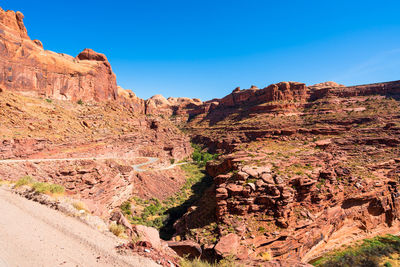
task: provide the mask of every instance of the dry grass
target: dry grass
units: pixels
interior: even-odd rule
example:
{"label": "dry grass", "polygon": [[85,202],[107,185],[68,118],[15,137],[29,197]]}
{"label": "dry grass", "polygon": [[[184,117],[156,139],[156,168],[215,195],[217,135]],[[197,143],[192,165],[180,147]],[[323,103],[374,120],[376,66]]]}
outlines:
{"label": "dry grass", "polygon": [[120,237],[125,233],[125,227],[122,225],[117,224],[113,222],[113,224],[112,222],[109,226],[110,233],[111,231],[115,236]]}
{"label": "dry grass", "polygon": [[88,209],[84,203],[80,201],[76,201],[72,203],[72,205],[76,210],[81,211],[79,210],[83,210],[87,212],[88,212]]}

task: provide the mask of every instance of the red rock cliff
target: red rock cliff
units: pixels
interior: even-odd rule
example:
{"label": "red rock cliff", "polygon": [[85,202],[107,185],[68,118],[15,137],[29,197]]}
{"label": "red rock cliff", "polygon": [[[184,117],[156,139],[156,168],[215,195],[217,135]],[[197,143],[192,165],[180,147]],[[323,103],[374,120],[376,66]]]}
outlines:
{"label": "red rock cliff", "polygon": [[116,78],[106,57],[102,54],[97,53],[90,49],[86,49],[75,58],[71,56],[44,50],[42,43],[38,40],[30,40],[23,22],[24,15],[20,12],[6,11],[0,8],[0,86],[9,90],[22,92],[26,94],[74,101],[80,99],[87,101],[99,101],[113,99],[117,99],[117,89]]}

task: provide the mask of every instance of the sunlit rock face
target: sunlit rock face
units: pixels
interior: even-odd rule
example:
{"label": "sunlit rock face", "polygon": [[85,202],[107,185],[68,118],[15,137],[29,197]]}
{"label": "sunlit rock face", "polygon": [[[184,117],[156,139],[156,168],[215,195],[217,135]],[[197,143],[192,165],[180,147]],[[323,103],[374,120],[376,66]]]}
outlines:
{"label": "sunlit rock face", "polygon": [[21,12],[5,11],[0,8],[0,86],[9,90],[22,92],[28,95],[48,97],[56,99],[70,100],[97,101],[116,99],[117,95],[117,91],[116,78],[106,57],[102,54],[97,53],[90,49],[86,49],[75,58],[71,56],[44,50],[42,43],[38,40],[31,40],[24,25],[23,20],[24,16]]}

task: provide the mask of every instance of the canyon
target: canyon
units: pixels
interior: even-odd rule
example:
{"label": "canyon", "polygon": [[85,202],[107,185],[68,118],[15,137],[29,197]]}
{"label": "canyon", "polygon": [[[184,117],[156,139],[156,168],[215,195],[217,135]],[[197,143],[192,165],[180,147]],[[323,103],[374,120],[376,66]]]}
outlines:
{"label": "canyon", "polygon": [[[163,221],[172,225],[171,240],[164,243],[169,248],[162,252],[175,257],[188,253],[212,261],[232,257],[238,263],[247,266],[304,266],[328,252],[361,239],[386,234],[397,234],[400,229],[399,191],[400,159],[400,81],[353,86],[345,86],[331,81],[309,86],[300,82],[282,82],[261,88],[235,89],[225,97],[204,102],[198,99],[165,97],[157,95],[143,101],[131,91],[117,86],[116,77],[105,55],[86,49],[75,57],[45,50],[40,40],[31,40],[23,23],[22,12],[6,11],[0,9],[0,179],[15,182],[26,175],[38,181],[63,185],[67,196],[82,201],[90,213],[108,221],[116,211],[130,219],[140,208],[140,201],[167,201],[179,193],[186,183],[188,174],[180,164],[193,165],[194,152],[215,154],[211,160],[206,160],[203,176],[211,181],[198,197],[173,221]],[[142,253],[149,243],[127,244],[125,249]],[[131,203],[133,212],[122,209],[125,203]],[[132,223],[120,218],[129,231]]]}

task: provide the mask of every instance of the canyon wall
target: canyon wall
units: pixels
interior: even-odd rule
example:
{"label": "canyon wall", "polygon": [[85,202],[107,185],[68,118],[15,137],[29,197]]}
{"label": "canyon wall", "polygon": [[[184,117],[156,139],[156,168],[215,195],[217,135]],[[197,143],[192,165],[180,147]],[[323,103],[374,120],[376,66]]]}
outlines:
{"label": "canyon wall", "polygon": [[86,49],[75,58],[71,56],[44,50],[42,43],[38,40],[31,40],[24,25],[23,20],[24,16],[21,12],[5,11],[0,8],[0,86],[8,90],[17,91],[25,94],[44,97],[50,97],[55,99],[70,100],[97,101],[108,100],[117,98],[117,91],[116,78],[106,57],[102,54],[97,53],[90,49]]}

